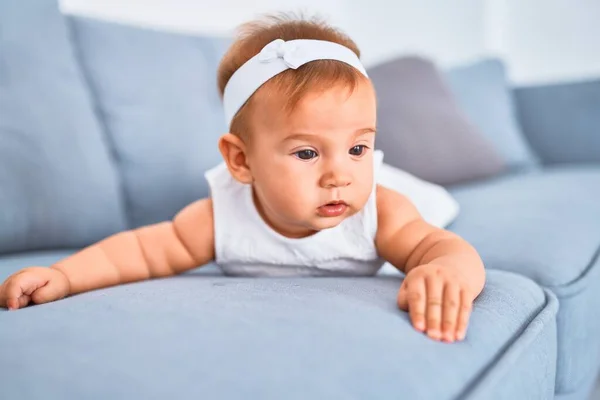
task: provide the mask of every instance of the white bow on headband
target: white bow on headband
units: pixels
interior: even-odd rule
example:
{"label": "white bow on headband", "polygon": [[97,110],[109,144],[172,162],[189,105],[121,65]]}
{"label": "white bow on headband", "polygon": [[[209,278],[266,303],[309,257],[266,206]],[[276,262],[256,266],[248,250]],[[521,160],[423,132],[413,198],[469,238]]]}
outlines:
{"label": "white bow on headband", "polygon": [[258,55],[259,62],[271,62],[280,57],[289,68],[296,69],[302,65],[300,60],[297,55],[298,45],[293,42],[287,42],[281,39],[276,39],[264,47]]}
{"label": "white bow on headband", "polygon": [[288,69],[296,69],[305,64],[312,61],[326,59],[344,62],[359,70],[363,75],[367,76],[366,70],[354,52],[345,46],[329,41],[302,39],[287,41],[276,39],[268,44],[257,54],[240,67],[232,76],[225,87],[223,99],[226,121],[229,127],[234,116],[258,88],[271,78]]}

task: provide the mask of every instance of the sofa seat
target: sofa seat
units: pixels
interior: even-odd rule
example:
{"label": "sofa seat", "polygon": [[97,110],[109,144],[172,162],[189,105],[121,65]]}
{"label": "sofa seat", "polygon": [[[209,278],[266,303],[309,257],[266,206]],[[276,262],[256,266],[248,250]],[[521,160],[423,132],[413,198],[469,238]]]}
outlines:
{"label": "sofa seat", "polygon": [[[260,279],[223,277],[212,264],[177,277],[148,281],[88,292],[59,301],[11,312],[0,310],[0,387],[5,398],[81,398],[94,399],[157,398],[282,399],[370,399],[374,398],[467,399],[552,398],[555,389],[557,297],[526,278],[502,271],[490,271],[486,288],[476,302],[466,341],[453,344],[437,343],[412,329],[407,314],[396,309],[395,300],[402,277],[386,276],[370,278],[312,278]],[[26,265],[49,265],[69,252],[49,252],[0,258],[0,280]]]}
{"label": "sofa seat", "polygon": [[488,268],[509,271],[524,275],[553,291],[559,297],[558,334],[557,394],[567,394],[585,386],[587,391],[594,382],[600,358],[600,319],[593,317],[600,306],[600,207],[600,167],[596,166],[565,166],[551,167],[471,185],[452,188],[452,193],[460,204],[461,210],[457,219],[449,228],[469,241],[478,249]]}

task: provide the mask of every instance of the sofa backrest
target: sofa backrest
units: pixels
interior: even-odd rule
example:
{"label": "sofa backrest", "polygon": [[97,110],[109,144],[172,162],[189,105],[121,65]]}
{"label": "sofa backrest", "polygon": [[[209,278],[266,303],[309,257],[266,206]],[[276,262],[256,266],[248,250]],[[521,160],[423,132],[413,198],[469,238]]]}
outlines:
{"label": "sofa backrest", "polygon": [[523,132],[543,163],[547,164],[568,163],[600,163],[600,78],[582,81],[525,87],[519,87],[515,89],[515,99],[518,116]]}
{"label": "sofa backrest", "polygon": [[216,80],[218,64],[229,43],[227,38],[185,35],[140,28],[80,17],[69,17],[73,40],[82,67],[94,96],[107,139],[112,146],[116,163],[121,174],[129,227],[131,228],[171,219],[183,206],[210,194],[203,173],[221,160],[217,146],[218,139],[227,129]]}
{"label": "sofa backrest", "polygon": [[125,228],[126,224],[120,185],[120,179],[110,154],[110,149],[94,111],[94,104],[75,56],[64,17],[59,13],[56,0],[21,0],[17,1],[0,1],[0,253],[5,253],[59,247],[79,247]]}
{"label": "sofa backrest", "polygon": [[472,123],[478,127],[480,131],[494,146],[512,170],[529,168],[538,164],[537,154],[533,151],[517,120],[513,91],[508,79],[507,69],[503,61],[497,58],[487,58],[449,69],[445,73],[446,79],[458,102]]}

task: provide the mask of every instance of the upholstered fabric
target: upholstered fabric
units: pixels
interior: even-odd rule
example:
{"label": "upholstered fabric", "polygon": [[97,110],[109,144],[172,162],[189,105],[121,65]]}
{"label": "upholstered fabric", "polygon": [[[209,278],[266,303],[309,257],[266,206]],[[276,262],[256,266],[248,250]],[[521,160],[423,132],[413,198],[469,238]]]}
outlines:
{"label": "upholstered fabric", "polygon": [[588,269],[600,246],[600,167],[549,168],[536,172],[512,175],[478,184],[452,188],[451,192],[461,207],[461,212],[450,228],[475,246],[481,253],[488,268],[503,269],[526,275],[545,286],[552,287],[566,285],[578,279]]}
{"label": "upholstered fabric", "polygon": [[536,153],[532,150],[528,139],[522,131],[516,116],[514,94],[507,77],[506,67],[501,59],[490,58],[451,68],[446,70],[444,76],[456,100],[468,118],[488,140],[492,142],[496,151],[500,154],[512,170],[527,169],[537,165],[539,161]]}
{"label": "upholstered fabric", "polygon": [[600,163],[600,77],[584,81],[561,83],[557,84],[520,87],[515,90],[515,98],[519,117],[523,131],[543,162],[548,164],[565,163]]}
{"label": "upholstered fabric", "polygon": [[126,227],[119,179],[99,122],[95,116],[90,94],[75,58],[65,21],[59,11],[55,0],[25,0],[21,1],[0,1],[0,253],[34,250],[47,248],[84,246]]}
{"label": "upholstered fabric", "polygon": [[476,302],[467,338],[463,343],[447,344],[433,341],[412,329],[406,313],[397,310],[395,300],[401,278],[316,278],[272,279],[230,278],[192,273],[188,275],[121,286],[86,293],[56,302],[15,311],[0,311],[2,391],[7,398],[66,397],[97,399],[196,397],[227,399],[274,399],[341,398],[364,399],[397,397],[426,399],[483,398],[550,398],[554,388],[556,298],[527,279],[508,273],[490,272],[486,289]]}
{"label": "upholstered fabric", "polygon": [[595,314],[600,306],[600,190],[600,167],[578,167],[546,168],[540,171],[516,175],[477,185],[455,188],[451,191],[461,206],[461,213],[450,228],[465,238],[477,248],[488,268],[505,270],[527,276],[553,291],[558,297],[561,305],[558,316],[558,349],[557,392],[562,393],[574,392],[583,384],[589,382],[597,373],[600,357],[600,319],[589,317]]}
{"label": "upholstered fabric", "polygon": [[82,67],[94,92],[100,117],[105,125],[108,137],[113,146],[122,177],[130,226],[135,227],[172,218],[180,209],[197,199],[208,195],[208,187],[203,174],[221,160],[217,145],[218,137],[226,132],[222,106],[217,89],[216,76],[217,65],[230,40],[211,37],[189,36],[143,29],[80,17],[70,17],[74,43],[79,53]]}

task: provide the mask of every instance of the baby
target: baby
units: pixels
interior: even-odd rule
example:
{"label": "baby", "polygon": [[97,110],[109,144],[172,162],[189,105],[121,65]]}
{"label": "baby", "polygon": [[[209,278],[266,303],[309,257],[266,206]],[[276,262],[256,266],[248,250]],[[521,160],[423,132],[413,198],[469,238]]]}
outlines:
{"label": "baby", "polygon": [[87,291],[132,282],[175,275],[214,261],[229,275],[274,276],[371,276],[387,261],[406,274],[397,298],[399,309],[408,310],[412,325],[433,339],[451,342],[464,339],[473,301],[483,289],[485,280],[484,266],[476,250],[457,235],[426,223],[409,200],[400,194],[375,183],[375,174],[382,161],[382,154],[374,149],[376,130],[376,98],[374,89],[359,59],[359,50],[353,41],[341,32],[316,20],[276,17],[244,25],[219,66],[218,79],[229,130],[218,142],[224,163],[205,173],[212,194],[185,207],[172,220],[116,234],[88,247],[50,267],[30,267],[13,274],[0,287],[0,306],[13,310],[31,303],[44,303]]}

